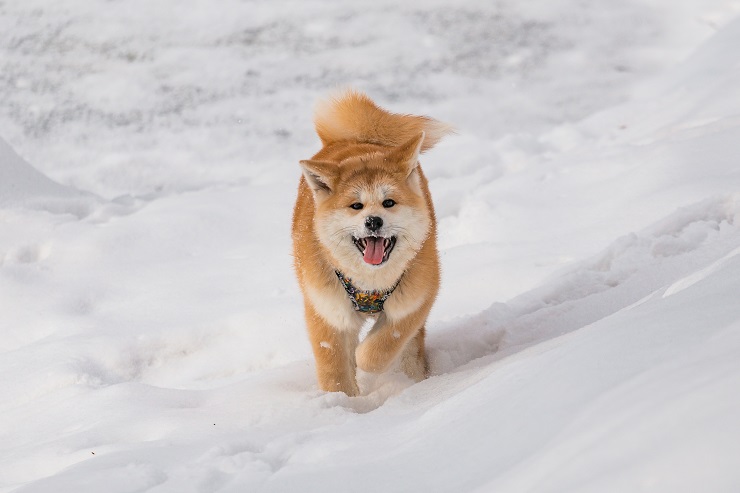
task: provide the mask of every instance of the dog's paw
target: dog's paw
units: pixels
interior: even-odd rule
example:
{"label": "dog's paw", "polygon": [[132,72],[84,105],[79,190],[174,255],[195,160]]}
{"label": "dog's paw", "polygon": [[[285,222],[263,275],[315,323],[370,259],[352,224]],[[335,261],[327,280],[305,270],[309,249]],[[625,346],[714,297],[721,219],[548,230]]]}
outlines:
{"label": "dog's paw", "polygon": [[392,355],[378,347],[373,342],[372,338],[366,338],[356,349],[355,354],[357,367],[364,371],[374,373],[381,373],[388,369],[392,361]]}
{"label": "dog's paw", "polygon": [[333,393],[343,393],[350,397],[361,395],[353,371],[351,376],[349,373],[343,374],[345,373],[327,372],[319,375],[319,386],[322,391]]}
{"label": "dog's paw", "polygon": [[335,389],[327,390],[327,392],[341,395],[342,393],[349,397],[355,397],[360,395],[359,387],[355,384],[351,384],[343,386],[339,386]]}

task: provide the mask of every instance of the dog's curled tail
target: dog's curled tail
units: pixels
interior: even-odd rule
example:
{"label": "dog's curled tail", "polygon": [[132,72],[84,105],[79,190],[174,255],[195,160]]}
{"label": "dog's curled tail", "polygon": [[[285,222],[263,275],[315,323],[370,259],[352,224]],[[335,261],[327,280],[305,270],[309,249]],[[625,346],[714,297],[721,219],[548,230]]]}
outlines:
{"label": "dog's curled tail", "polygon": [[389,146],[399,146],[423,131],[425,136],[421,149],[421,153],[431,148],[444,136],[455,132],[453,127],[428,117],[391,113],[379,107],[364,93],[353,90],[346,90],[326,101],[322,101],[317,105],[314,117],[316,131],[324,146],[340,141],[351,141]]}

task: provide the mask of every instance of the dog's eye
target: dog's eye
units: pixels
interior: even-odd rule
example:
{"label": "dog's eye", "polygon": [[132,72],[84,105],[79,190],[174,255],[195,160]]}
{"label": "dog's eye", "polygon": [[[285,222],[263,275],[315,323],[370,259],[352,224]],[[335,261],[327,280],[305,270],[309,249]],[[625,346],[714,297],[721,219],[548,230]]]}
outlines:
{"label": "dog's eye", "polygon": [[387,199],[383,201],[382,204],[384,208],[388,208],[392,207],[397,203],[393,200],[391,199]]}
{"label": "dog's eye", "polygon": [[364,207],[362,203],[354,203],[350,205],[351,208],[355,210],[360,210]]}

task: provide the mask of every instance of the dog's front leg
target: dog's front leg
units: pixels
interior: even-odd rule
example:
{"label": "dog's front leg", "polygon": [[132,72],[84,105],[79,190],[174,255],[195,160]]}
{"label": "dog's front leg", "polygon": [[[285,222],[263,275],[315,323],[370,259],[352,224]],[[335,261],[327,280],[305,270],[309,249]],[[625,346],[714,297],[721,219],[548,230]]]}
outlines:
{"label": "dog's front leg", "polygon": [[411,366],[404,361],[404,366],[419,367],[414,370],[403,368],[406,373],[417,381],[426,377],[427,371],[427,365],[423,345],[423,328],[430,308],[425,306],[399,320],[394,320],[384,313],[379,316],[372,330],[357,348],[356,353],[357,366],[364,371],[378,373],[386,371],[409,343],[415,348],[408,347],[407,352],[416,360]]}
{"label": "dog's front leg", "polygon": [[359,327],[355,330],[340,330],[327,323],[314,309],[311,305],[306,304],[306,318],[309,337],[315,358],[319,386],[322,390],[330,392],[343,392],[349,396],[359,396],[359,389],[356,380],[355,350],[358,340]]}

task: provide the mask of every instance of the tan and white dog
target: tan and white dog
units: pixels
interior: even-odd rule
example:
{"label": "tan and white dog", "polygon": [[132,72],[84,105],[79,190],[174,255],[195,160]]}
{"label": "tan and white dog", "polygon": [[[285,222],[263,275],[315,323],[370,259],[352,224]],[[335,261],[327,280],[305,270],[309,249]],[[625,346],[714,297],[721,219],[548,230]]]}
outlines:
{"label": "tan and white dog", "polygon": [[[424,346],[425,322],[437,294],[440,280],[434,210],[426,179],[419,164],[419,154],[429,149],[453,129],[428,117],[390,113],[378,107],[363,93],[348,91],[317,107],[314,124],[324,147],[310,160],[301,161],[302,172],[294,211],[292,234],[296,272],[304,299],[306,324],[315,358],[320,389],[327,391],[340,391],[352,396],[359,395],[355,367],[370,372],[384,372],[400,357],[400,368],[412,379],[419,382],[428,376],[428,365]],[[375,323],[365,339],[358,345],[360,331],[367,317],[374,317]]]}

